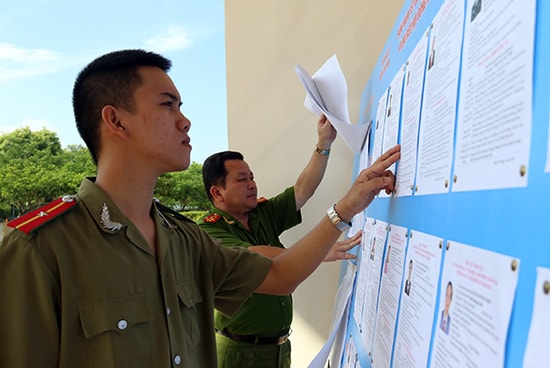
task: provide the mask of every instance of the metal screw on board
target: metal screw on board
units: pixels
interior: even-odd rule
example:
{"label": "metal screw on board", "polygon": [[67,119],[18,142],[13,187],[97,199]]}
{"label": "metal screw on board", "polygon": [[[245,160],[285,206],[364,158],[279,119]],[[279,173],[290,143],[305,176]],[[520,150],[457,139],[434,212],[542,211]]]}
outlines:
{"label": "metal screw on board", "polygon": [[448,241],[446,247],[447,252],[450,248],[450,244],[451,245],[450,241]]}
{"label": "metal screw on board", "polygon": [[447,180],[445,180],[445,188],[448,188],[449,186],[449,181]]}
{"label": "metal screw on board", "polygon": [[453,180],[454,183],[458,182],[457,181],[457,176],[455,173]]}
{"label": "metal screw on board", "polygon": [[549,294],[550,292],[550,283],[549,281],[545,281],[543,284],[543,290],[544,294]]}
{"label": "metal screw on board", "polygon": [[520,168],[520,176],[523,177],[524,177],[526,173],[526,169],[527,170],[525,165],[521,165]]}
{"label": "metal screw on board", "polygon": [[512,271],[516,271],[518,266],[518,264],[517,260],[514,259],[511,264],[511,267]]}
{"label": "metal screw on board", "polygon": [[439,248],[442,249],[443,243],[441,240],[439,243]]}

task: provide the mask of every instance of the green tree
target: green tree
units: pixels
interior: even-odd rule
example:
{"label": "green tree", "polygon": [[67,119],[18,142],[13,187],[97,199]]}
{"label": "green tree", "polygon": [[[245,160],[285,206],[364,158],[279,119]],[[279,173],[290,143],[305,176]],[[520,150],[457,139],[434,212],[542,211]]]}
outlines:
{"label": "green tree", "polygon": [[[34,133],[28,128],[20,128],[11,133],[0,135],[0,218],[12,218],[36,208],[63,195],[76,193],[84,176],[95,176],[96,170],[88,151],[85,147],[78,145],[70,145],[63,150],[56,133],[43,129]],[[210,204],[204,191],[202,181],[202,165],[193,162],[186,171],[165,174],[160,177],[155,190],[155,196],[164,204],[178,211],[204,211],[210,208]]]}
{"label": "green tree", "polygon": [[59,139],[55,133],[44,129],[33,133],[29,128],[20,128],[11,133],[0,135],[0,216],[11,218],[29,211],[62,195],[75,193],[78,187],[83,175],[93,175],[95,168],[87,150],[80,146],[69,146],[66,150],[62,149]]}
{"label": "green tree", "polygon": [[177,211],[207,211],[210,207],[210,203],[205,192],[202,180],[202,165],[195,162],[193,162],[186,171],[176,172],[163,174],[159,179],[155,188],[155,197],[162,203],[172,208]]}

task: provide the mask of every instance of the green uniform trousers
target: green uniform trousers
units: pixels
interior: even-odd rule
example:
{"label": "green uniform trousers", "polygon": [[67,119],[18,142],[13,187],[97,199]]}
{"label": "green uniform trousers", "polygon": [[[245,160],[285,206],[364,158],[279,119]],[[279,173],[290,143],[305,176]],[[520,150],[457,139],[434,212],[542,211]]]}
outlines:
{"label": "green uniform trousers", "polygon": [[218,360],[218,368],[290,368],[291,360],[291,346],[289,339],[283,345],[268,344],[254,344],[243,342],[235,341],[225,336],[216,333],[216,341]]}

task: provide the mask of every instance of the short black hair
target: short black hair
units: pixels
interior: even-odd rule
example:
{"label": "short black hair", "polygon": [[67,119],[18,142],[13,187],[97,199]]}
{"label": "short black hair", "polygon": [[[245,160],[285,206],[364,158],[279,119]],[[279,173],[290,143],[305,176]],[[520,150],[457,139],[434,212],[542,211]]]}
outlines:
{"label": "short black hair", "polygon": [[219,185],[223,187],[225,186],[225,180],[228,174],[225,167],[225,161],[230,160],[244,160],[244,156],[240,152],[232,151],[223,151],[211,155],[204,161],[202,169],[202,175],[204,187],[208,198],[212,203],[213,199],[210,193],[210,188],[214,185]]}
{"label": "short black hair", "polygon": [[111,52],[97,58],[90,63],[79,73],[74,85],[72,100],[75,120],[78,131],[88,148],[93,160],[97,164],[97,156],[101,146],[99,131],[99,124],[102,108],[107,105],[124,108],[129,111],[134,111],[134,91],[141,85],[142,81],[137,69],[144,66],[158,67],[167,73],[171,67],[171,61],[158,54],[139,49],[130,49]]}

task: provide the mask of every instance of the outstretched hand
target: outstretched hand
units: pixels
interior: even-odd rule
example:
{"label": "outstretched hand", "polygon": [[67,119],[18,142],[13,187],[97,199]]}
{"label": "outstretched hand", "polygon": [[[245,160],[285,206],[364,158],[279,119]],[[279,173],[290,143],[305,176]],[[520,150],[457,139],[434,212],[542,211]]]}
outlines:
{"label": "outstretched hand", "polygon": [[344,260],[355,259],[356,256],[347,252],[353,248],[361,242],[361,238],[362,232],[358,231],[355,235],[342,241],[337,241],[333,246],[327,255],[322,262],[330,262],[340,260]]}
{"label": "outstretched hand", "polygon": [[376,160],[370,167],[365,169],[360,172],[352,186],[346,194],[336,205],[336,210],[342,219],[349,221],[357,213],[365,209],[373,200],[380,190],[384,190],[389,194],[395,190],[395,175],[387,169],[400,158],[400,145],[397,145],[387,151]]}

